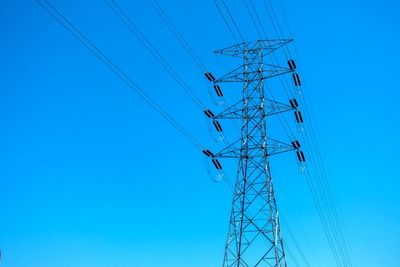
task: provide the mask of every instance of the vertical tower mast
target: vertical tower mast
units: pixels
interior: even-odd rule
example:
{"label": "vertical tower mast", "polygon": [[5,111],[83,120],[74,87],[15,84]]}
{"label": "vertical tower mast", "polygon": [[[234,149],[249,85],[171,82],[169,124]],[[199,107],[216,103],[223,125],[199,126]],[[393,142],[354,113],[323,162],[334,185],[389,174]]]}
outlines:
{"label": "vertical tower mast", "polygon": [[213,80],[214,85],[225,82],[239,82],[243,84],[241,101],[217,115],[212,117],[214,125],[220,125],[218,121],[222,119],[237,119],[241,121],[241,138],[215,155],[209,151],[217,170],[222,168],[217,158],[238,158],[238,166],[226,245],[224,254],[223,267],[260,266],[266,266],[287,267],[285,253],[280,230],[278,212],[270,169],[269,159],[272,155],[288,151],[298,150],[297,141],[288,144],[269,138],[267,134],[267,118],[279,113],[296,110],[296,106],[284,104],[271,99],[266,98],[264,91],[264,84],[267,80],[276,76],[294,72],[294,69],[264,63],[265,56],[293,40],[263,40],[241,43],[215,52],[217,53],[241,58],[244,62],[241,66],[218,79]]}

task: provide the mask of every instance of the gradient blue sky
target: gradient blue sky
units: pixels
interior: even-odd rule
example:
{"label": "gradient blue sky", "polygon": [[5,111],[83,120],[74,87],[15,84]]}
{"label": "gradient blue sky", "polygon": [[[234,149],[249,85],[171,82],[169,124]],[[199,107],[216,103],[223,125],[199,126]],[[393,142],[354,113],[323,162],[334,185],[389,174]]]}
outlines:
{"label": "gradient blue sky", "polygon": [[[17,0],[1,2],[0,13],[0,183],[0,248],[3,252],[2,267],[132,266],[197,267],[221,265],[230,209],[231,194],[224,184],[216,184],[207,176],[201,155],[193,146],[130,90],[34,2]],[[308,93],[329,166],[338,206],[342,211],[356,262],[363,267],[398,266],[400,229],[399,120],[400,3],[394,0],[380,0],[297,1],[285,0],[284,4],[299,54],[297,62],[306,77]],[[152,96],[205,144],[212,146],[203,116],[166,73],[122,25],[103,1],[53,1],[57,7]],[[279,177],[279,162],[274,174],[281,217],[291,228],[313,266],[317,266],[312,250],[324,267],[334,266],[303,176],[297,175],[295,161],[285,174]],[[210,102],[202,75],[159,19],[146,1],[121,1],[121,4],[171,63],[205,101]],[[213,71],[222,74],[207,44],[182,8],[180,0],[168,1],[159,1],[196,51]],[[211,1],[187,1],[215,47],[229,46],[232,41]],[[239,9],[239,1],[230,1],[240,25],[246,25],[248,19]],[[246,32],[251,39],[252,29]]]}

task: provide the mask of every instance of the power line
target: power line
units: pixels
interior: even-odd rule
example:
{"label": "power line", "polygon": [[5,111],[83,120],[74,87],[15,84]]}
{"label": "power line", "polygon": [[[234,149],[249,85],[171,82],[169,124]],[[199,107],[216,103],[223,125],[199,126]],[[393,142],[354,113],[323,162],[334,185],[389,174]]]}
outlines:
{"label": "power line", "polygon": [[150,106],[166,120],[176,129],[188,140],[195,146],[199,149],[203,151],[203,147],[198,140],[194,137],[166,111],[154,100],[137,84],[123,71],[109,58],[76,27],[52,5],[49,1],[45,0],[36,0],[37,3],[50,15],[55,19],[69,32],[84,46],[91,52],[105,65],[120,79]]}
{"label": "power line", "polygon": [[192,100],[201,110],[205,110],[205,106],[200,99],[196,94],[187,84],[175,70],[160,53],[149,40],[140,30],[136,25],[120,7],[114,0],[106,1],[108,5],[122,22],[126,25],[129,30],[142,44],[151,54],[179,85]]}
{"label": "power line", "polygon": [[300,246],[290,228],[287,224],[284,224],[284,226],[289,234],[289,235],[293,241],[294,244],[301,257],[304,262],[306,266],[310,267],[310,265]]}
{"label": "power line", "polygon": [[230,33],[235,42],[238,43],[238,40],[232,29],[229,24],[225,16],[217,2],[217,0],[213,0],[213,1],[219,12],[221,16],[222,17],[224,22],[228,29],[228,30]]}
{"label": "power line", "polygon": [[[343,249],[339,241],[341,234],[340,235],[341,229],[337,230],[338,226],[337,225],[337,221],[332,216],[332,209],[332,204],[328,204],[325,191],[318,179],[317,178],[317,183],[324,205],[328,218],[330,224],[333,232],[335,233],[333,237],[339,250],[339,252],[343,261],[347,261],[347,255],[343,251]],[[271,19],[273,25],[278,36],[283,35],[276,15],[271,4],[272,14],[274,16],[271,16],[271,13],[265,0],[264,3]],[[253,1],[251,1],[252,6],[256,16],[257,17],[261,27],[263,28],[263,26],[255,8],[254,9]],[[256,28],[258,28],[252,15],[245,1],[245,3],[249,14],[251,16]],[[289,54],[290,56],[290,50],[287,48]],[[287,85],[287,80],[285,79],[286,87]],[[316,176],[317,177],[321,176],[318,173]],[[274,24],[274,18],[277,21]],[[339,231],[339,237],[337,236]],[[287,57],[286,53],[285,54]]]}
{"label": "power line", "polygon": [[[323,189],[317,179],[317,183],[319,191],[322,196],[322,200],[324,205],[319,204],[319,198],[314,197],[313,197],[316,202],[319,212],[321,216],[320,216],[330,244],[336,259],[341,258],[343,262],[347,261],[346,257],[343,253],[343,249],[340,243],[338,238],[336,229],[337,225],[331,214],[331,206],[327,204],[326,199],[325,193]],[[243,2],[246,4],[246,8],[251,18],[253,23],[259,34],[261,34],[256,23],[255,19],[254,19],[246,2]],[[326,224],[325,220],[325,216],[323,215],[326,211],[329,223],[332,231],[333,237],[330,237],[329,229]],[[260,20],[256,10],[253,4],[253,9],[256,15],[262,28],[262,24]],[[339,255],[336,255],[335,248],[337,246],[339,251]],[[287,88],[287,80],[285,79],[284,87]],[[325,212],[320,208],[325,207]],[[313,189],[313,184],[312,186],[310,189]],[[320,177],[317,174],[316,177]],[[274,13],[275,17],[276,19],[276,15]],[[239,29],[236,27],[237,31]],[[334,245],[333,241],[336,245]]]}
{"label": "power line", "polygon": [[218,64],[223,68],[224,68],[223,64],[219,57],[214,53],[215,47],[210,39],[206,34],[204,30],[200,24],[198,20],[193,13],[187,4],[185,0],[181,0],[181,2],[185,10],[186,11],[193,22],[205,41],[207,42],[208,47],[210,51],[214,56],[217,60]]}
{"label": "power line", "polygon": [[227,11],[230,18],[242,41],[244,42],[245,39],[244,38],[236,22],[236,21],[232,15],[232,14],[229,9],[225,1],[223,0],[221,0],[223,5],[224,6],[226,11]]}
{"label": "power line", "polygon": [[[189,54],[192,59],[196,64],[202,73],[207,72],[207,68],[190,44],[186,40],[183,35],[173,23],[167,14],[163,9],[158,3],[157,0],[148,0],[157,13],[164,23],[173,34],[177,40],[184,49]],[[220,97],[225,108],[227,108],[229,105],[227,101],[223,95]],[[193,16],[188,8],[185,4],[183,0],[182,1],[184,6],[186,10],[192,18],[194,20]],[[220,133],[225,143],[229,143],[229,141],[223,133]],[[238,131],[237,126],[232,122],[233,127]],[[206,34],[200,29],[201,33]],[[211,132],[210,130],[210,135],[212,135]],[[213,53],[215,56],[217,54]],[[210,92],[211,98],[212,96]]]}
{"label": "power line", "polygon": [[[290,139],[295,139],[293,134],[288,125],[286,118],[280,114],[278,114],[278,118],[283,128]],[[224,1],[223,2],[225,8],[228,12],[232,20],[237,31],[242,38],[243,40],[243,36],[240,31],[240,30],[235,22],[235,20],[232,16],[232,13],[230,12],[228,7]],[[229,24],[225,18],[225,17],[218,5],[216,1],[217,0],[213,0],[220,13],[224,20],[229,30],[231,30]],[[248,12],[256,28],[257,29],[258,29],[257,25],[248,7],[246,0],[244,0],[244,5],[245,3]],[[288,90],[287,92],[286,87],[283,88],[285,88],[285,92],[289,100],[291,98],[289,95]],[[277,101],[276,100],[274,96],[270,90],[269,91],[269,92],[273,100]],[[262,40],[261,32],[258,31],[259,35],[260,33],[260,37]],[[271,54],[267,55],[272,59],[272,58]],[[281,76],[277,77],[281,80]],[[277,59],[276,58],[275,54],[272,56],[275,56],[275,60]],[[236,38],[233,39],[237,42]]]}
{"label": "power line", "polygon": [[[351,264],[351,260],[347,248],[343,231],[341,228],[341,222],[334,204],[331,190],[327,181],[327,172],[319,151],[315,134],[310,123],[311,139],[306,134],[305,139],[310,150],[313,160],[317,165],[315,169],[313,164],[312,164],[316,179],[317,188],[311,181],[310,191],[314,192],[313,197],[317,204],[319,212],[323,218],[324,229],[328,232],[332,243],[335,242],[339,253],[336,257],[340,257],[344,264]],[[118,77],[125,83],[148,104],[175,128],[187,139],[194,144],[197,148],[202,149],[203,147],[195,138],[168,113],[131,79],[113,62],[99,49],[90,41],[53,6],[46,0],[35,0],[41,6],[89,50]],[[204,106],[190,88],[186,88],[182,79],[133,23],[132,24],[137,30],[138,38],[145,46],[149,50],[170,73],[174,73],[173,77],[188,90],[187,92],[202,109]],[[175,33],[177,38],[192,57],[194,61],[198,63],[199,68],[205,69],[204,65],[187,42],[177,30],[163,11],[159,6],[156,1],[150,0],[157,9],[159,14],[163,17],[164,22],[170,25],[170,29]],[[243,38],[232,15],[229,10],[224,1],[222,2],[242,39]],[[119,8],[114,10],[114,12],[121,11],[119,16],[123,22],[130,21],[128,17]],[[259,24],[261,22],[253,5]],[[310,174],[306,172],[309,180],[312,181]],[[305,103],[303,95],[301,100]],[[328,222],[331,228],[329,231]]]}
{"label": "power line", "polygon": [[[351,265],[351,247],[348,243],[348,237],[342,228],[342,222],[337,212],[337,209],[334,204],[333,204],[335,200],[332,194],[332,191],[328,182],[328,176],[326,168],[327,164],[321,158],[321,152],[317,144],[317,140],[315,130],[312,119],[308,120],[308,116],[306,116],[306,120],[310,123],[307,123],[307,130],[310,131],[311,137],[310,142],[313,150],[316,155],[316,160],[317,164],[321,170],[322,178],[322,182],[324,190],[325,197],[327,198],[329,209],[335,225],[339,234],[341,241],[344,245],[344,249],[345,257],[349,265]],[[275,11],[270,1],[268,0],[273,18],[275,19],[278,30],[281,34],[283,34]],[[292,36],[288,22],[287,17],[283,9],[281,1],[278,2],[290,36]],[[312,116],[312,112],[309,108],[305,99],[304,94],[301,95],[301,101],[311,119]],[[266,0],[264,0],[265,5],[269,13],[270,13]],[[295,52],[297,54],[296,46],[294,46]],[[291,51],[288,49],[289,55]],[[307,84],[304,82],[305,86]]]}
{"label": "power line", "polygon": [[156,11],[160,17],[175,36],[177,40],[181,43],[182,46],[192,58],[196,63],[201,70],[206,72],[206,68],[200,59],[196,54],[192,48],[185,39],[182,35],[177,29],[171,21],[167,15],[160,6],[156,0],[147,0]]}

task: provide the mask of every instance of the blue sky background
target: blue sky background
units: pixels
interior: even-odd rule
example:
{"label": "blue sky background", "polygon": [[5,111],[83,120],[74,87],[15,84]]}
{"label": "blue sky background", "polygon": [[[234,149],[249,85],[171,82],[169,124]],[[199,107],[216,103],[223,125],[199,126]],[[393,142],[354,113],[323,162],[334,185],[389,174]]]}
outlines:
{"label": "blue sky background", "polygon": [[[0,15],[0,75],[0,248],[4,257],[0,265],[5,267],[90,266],[138,266],[189,267],[220,266],[222,260],[230,209],[231,193],[223,183],[216,184],[208,177],[200,153],[172,127],[139,98],[33,1],[1,2]],[[377,1],[297,1],[285,0],[284,5],[299,54],[296,62],[306,77],[308,95],[330,170],[332,183],[358,266],[397,266],[400,259],[397,246],[400,237],[399,172],[399,85],[400,39],[399,2],[387,0]],[[124,27],[103,1],[53,1],[58,8],[155,99],[204,144],[213,147],[203,115],[170,77]],[[280,159],[273,168],[281,217],[294,233],[312,266],[318,266],[312,252],[323,266],[335,266],[303,176],[296,173],[295,161],[289,156]],[[121,5],[160,51],[205,102],[211,105],[203,76],[166,28],[146,1],[121,1]],[[212,54],[208,44],[183,9],[180,0],[159,1],[192,46],[214,73],[223,73]],[[211,1],[186,1],[215,48],[222,48],[233,42]],[[240,1],[229,1],[240,25],[245,28],[249,20],[240,8]],[[292,241],[282,228],[285,239],[292,248]],[[253,30],[249,29],[245,35],[254,39]]]}

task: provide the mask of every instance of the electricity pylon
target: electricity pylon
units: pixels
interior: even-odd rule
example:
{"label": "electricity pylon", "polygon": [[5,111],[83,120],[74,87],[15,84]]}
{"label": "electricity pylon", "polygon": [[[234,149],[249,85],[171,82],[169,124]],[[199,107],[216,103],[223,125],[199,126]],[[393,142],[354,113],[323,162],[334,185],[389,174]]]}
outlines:
{"label": "electricity pylon", "polygon": [[223,263],[223,267],[260,266],[267,266],[286,267],[286,257],[279,222],[278,211],[270,169],[269,158],[276,154],[294,150],[297,151],[300,165],[304,160],[304,154],[299,149],[300,145],[297,140],[291,140],[289,144],[272,139],[267,134],[267,118],[283,112],[293,111],[297,112],[297,101],[293,100],[286,104],[267,98],[264,89],[264,84],[267,80],[277,76],[291,73],[296,77],[294,61],[289,61],[289,67],[283,67],[264,63],[265,56],[292,41],[291,39],[281,39],[277,40],[262,40],[241,43],[215,52],[221,54],[241,58],[244,64],[220,78],[215,79],[212,74],[206,73],[207,78],[214,83],[217,93],[220,88],[218,84],[229,82],[238,82],[243,84],[242,99],[219,114],[215,115],[209,110],[205,111],[206,115],[211,118],[217,131],[223,131],[218,120],[227,119],[236,119],[241,121],[241,137],[235,142],[215,154],[208,150],[203,151],[212,161],[218,170],[223,170],[218,158],[238,158],[238,167],[232,203],[232,207]]}

